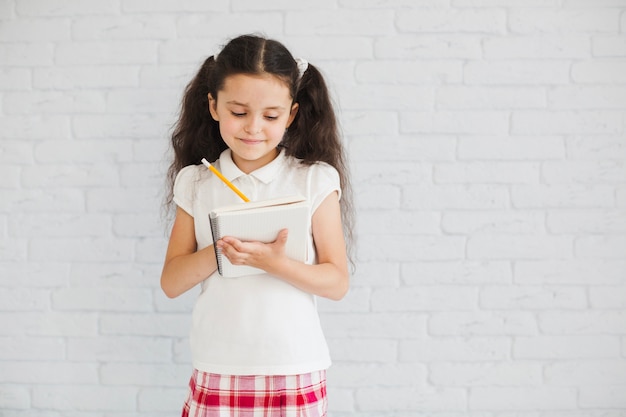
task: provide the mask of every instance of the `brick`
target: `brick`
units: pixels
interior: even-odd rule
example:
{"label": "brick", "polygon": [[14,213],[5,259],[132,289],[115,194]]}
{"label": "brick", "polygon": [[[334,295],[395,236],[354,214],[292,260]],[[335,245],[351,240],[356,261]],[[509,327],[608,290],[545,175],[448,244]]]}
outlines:
{"label": "brick", "polygon": [[99,382],[98,371],[98,366],[93,363],[73,363],[60,361],[58,362],[42,362],[20,361],[18,362],[0,362],[0,382],[6,383],[25,384],[50,384],[54,385],[59,384],[96,384]]}
{"label": "brick", "polygon": [[116,0],[104,3],[94,0],[55,0],[47,1],[44,5],[37,2],[21,0],[16,0],[16,11],[18,15],[50,17],[51,16],[69,16],[89,14],[118,14],[120,9],[119,5],[120,1]]}
{"label": "brick", "polygon": [[610,360],[605,360],[598,359],[594,360],[562,361],[545,366],[545,382],[552,385],[567,386],[579,385],[592,386],[626,385],[626,365],[623,360],[618,359]]}
{"label": "brick", "polygon": [[589,292],[590,306],[595,309],[626,309],[626,289],[624,285],[620,286],[608,286],[598,287],[598,286],[589,288]]}
{"label": "brick", "polygon": [[356,136],[367,135],[387,134],[391,131],[397,132],[399,124],[397,113],[383,111],[379,112],[365,111],[346,112],[343,116],[342,125],[346,132]]}
{"label": "brick", "polygon": [[0,166],[0,188],[18,188],[20,183],[21,169],[19,166]]}
{"label": "brick", "polygon": [[503,287],[490,286],[481,289],[480,296],[480,303],[481,307],[491,310],[504,310],[508,309],[519,310],[539,310],[552,309],[556,310],[583,309],[588,306],[587,295],[585,289],[571,286],[565,287],[545,287],[511,286]]}
{"label": "brick", "polygon": [[335,1],[331,0],[327,0],[306,4],[295,4],[289,0],[273,0],[266,5],[262,5],[254,0],[231,0],[233,10],[238,11],[254,11],[277,10],[306,10],[325,9],[335,7]]}
{"label": "brick", "polygon": [[509,116],[507,112],[499,111],[445,111],[427,112],[420,111],[416,112],[400,112],[400,131],[403,133],[424,133],[477,135],[488,134],[504,134],[508,132],[509,128]]}
{"label": "brick", "polygon": [[434,212],[389,211],[382,217],[379,211],[367,211],[363,210],[359,215],[359,231],[364,234],[373,234],[378,235],[387,233],[408,234],[437,234],[439,231],[440,215]]}
{"label": "brick", "polygon": [[604,408],[611,408],[623,410],[626,406],[626,390],[623,385],[612,385],[608,386],[605,385],[601,386],[584,386],[580,388],[579,401],[580,407],[585,409],[589,408],[593,409]]}
{"label": "brick", "polygon": [[623,136],[611,135],[594,135],[590,136],[575,136],[566,138],[565,145],[566,146],[568,159],[583,160],[607,160],[614,159],[621,160],[626,158],[626,140]]}
{"label": "brick", "polygon": [[574,241],[572,237],[559,237],[544,235],[491,235],[482,234],[469,237],[467,244],[467,258],[472,259],[502,260],[507,259],[521,260],[530,259],[567,259],[573,256]]}
{"label": "brick", "polygon": [[369,412],[387,412],[391,410],[408,411],[418,409],[432,411],[458,411],[465,410],[467,401],[465,390],[461,389],[445,388],[439,389],[429,388],[423,389],[419,387],[395,387],[393,388],[364,388],[356,391],[356,399],[360,411]]}
{"label": "brick", "polygon": [[419,36],[411,35],[404,35],[389,37],[382,37],[374,41],[374,51],[376,59],[401,59],[405,60],[416,59],[451,59],[472,60],[482,58],[481,37],[472,35],[451,35],[443,34],[438,36],[428,35]]}
{"label": "brick", "polygon": [[[430,162],[439,161],[451,161],[455,159],[456,139],[452,136],[427,136],[418,134],[387,138],[386,142],[389,146],[382,148],[380,146],[380,137],[366,136],[356,138],[350,144],[349,149],[351,154],[355,155],[355,159],[365,162],[378,161],[391,161],[396,164],[402,161],[426,161]],[[402,154],[398,154],[397,149],[400,148],[406,150]]]}
{"label": "brick", "polygon": [[326,336],[330,339],[336,338],[382,339],[405,338],[413,339],[418,338],[423,338],[426,334],[426,316],[423,314],[402,312],[404,313],[376,313],[372,312],[367,314],[326,313],[321,316],[321,320]]}
{"label": "brick", "polygon": [[18,139],[22,140],[57,139],[65,139],[71,136],[71,132],[70,121],[68,115],[47,115],[43,116],[37,115],[12,115],[2,117],[3,127],[0,131],[0,139],[7,139],[11,140]]}
{"label": "brick", "polygon": [[204,12],[227,11],[230,3],[226,0],[217,0],[209,2],[201,0],[187,0],[181,3],[179,0],[124,0],[122,4],[122,10],[125,12],[147,12],[151,13],[160,12]]}
{"label": "brick", "polygon": [[16,410],[25,410],[30,409],[31,405],[30,390],[25,386],[20,386],[4,385],[0,387],[0,409],[7,410],[15,410],[11,412],[17,412]]}
{"label": "brick", "polygon": [[76,311],[105,311],[128,312],[139,312],[152,311],[152,295],[150,290],[146,289],[123,289],[89,288],[68,288],[56,290],[52,294],[52,301],[53,305],[56,310]]}
{"label": "brick", "polygon": [[466,311],[462,312],[444,311],[431,314],[428,324],[429,334],[437,336],[502,336],[506,335],[511,336],[527,336],[537,334],[537,327],[536,320],[533,314],[529,312],[485,311]]}
{"label": "brick", "polygon": [[22,288],[12,288],[10,289],[0,288],[0,311],[41,311],[49,309],[49,291],[44,289]]}
{"label": "brick", "polygon": [[[344,364],[344,369],[354,367],[362,367],[364,362],[371,364],[383,363],[386,364],[393,364],[397,358],[398,341],[386,339],[336,339],[330,338],[328,341],[330,351],[332,352],[333,362]],[[351,374],[343,378],[351,377]],[[336,368],[334,366],[329,369]]]}
{"label": "brick", "polygon": [[548,103],[550,108],[559,109],[622,109],[626,107],[626,87],[612,85],[614,86],[557,86],[548,90]]}
{"label": "brick", "polygon": [[594,56],[603,57],[626,57],[626,40],[623,36],[615,35],[607,35],[603,36],[594,36],[592,39],[592,52]]}
{"label": "brick", "polygon": [[472,210],[479,209],[486,210],[503,209],[508,206],[509,197],[506,187],[501,185],[484,185],[480,184],[462,185],[449,184],[451,185],[439,185],[432,187],[427,187],[423,186],[413,187],[404,196],[404,206],[411,209],[424,210],[467,209]]}
{"label": "brick", "polygon": [[65,411],[120,411],[131,412],[136,410],[136,398],[138,390],[135,388],[121,387],[108,387],[96,385],[55,385],[51,386],[37,386],[33,388],[32,395],[32,407]]}
{"label": "brick", "polygon": [[3,101],[4,113],[9,114],[54,114],[97,113],[105,112],[105,101],[104,94],[93,92],[80,92],[74,93],[62,92],[38,92],[34,94],[31,92],[17,92],[4,94]]}
{"label": "brick", "polygon": [[358,82],[365,83],[408,84],[424,84],[428,85],[437,84],[457,84],[461,82],[463,78],[463,63],[460,61],[429,61],[419,62],[407,61],[398,66],[398,62],[393,60],[375,60],[377,61],[361,62],[357,63],[355,69],[355,78]]}
{"label": "brick", "polygon": [[553,233],[599,234],[626,234],[626,210],[561,210],[549,212],[546,219],[546,224],[549,231]]}
{"label": "brick", "polygon": [[565,148],[563,139],[556,136],[503,136],[499,135],[489,136],[484,136],[465,137],[459,138],[458,150],[459,158],[463,160],[470,159],[479,159],[514,161],[523,161],[527,163],[527,159],[540,160],[562,159],[565,155]]}
{"label": "brick", "polygon": [[188,365],[156,364],[144,364],[140,363],[134,364],[114,362],[103,364],[100,370],[100,375],[102,384],[107,385],[136,385],[146,387],[185,387],[192,373],[192,368]]}
{"label": "brick", "polygon": [[566,84],[570,82],[570,69],[572,64],[566,60],[506,59],[508,60],[488,61],[480,61],[476,60],[467,62],[464,67],[464,83],[471,85],[528,85],[532,86],[543,85],[553,85]]}
{"label": "brick", "polygon": [[93,164],[54,165],[46,164],[24,167],[22,174],[22,185],[27,188],[52,188],[109,187],[119,185],[119,178],[115,168],[109,164],[95,163]]}
{"label": "brick", "polygon": [[366,210],[371,209],[393,209],[401,207],[401,192],[399,188],[395,186],[385,185],[364,186],[359,187],[357,186],[354,187],[355,201],[356,205]]}
{"label": "brick", "polygon": [[[176,389],[162,388],[148,388],[141,390],[138,396],[138,410],[149,412],[145,415],[155,415],[154,413],[167,411],[170,415],[180,412],[182,402],[185,400],[188,390],[181,388]],[[187,384],[186,380],[183,385]]]}
{"label": "brick", "polygon": [[37,261],[42,261],[53,260],[57,261],[80,262],[98,261],[119,262],[131,259],[133,251],[133,242],[129,239],[95,238],[71,238],[67,237],[53,238],[42,238],[30,240],[29,251],[30,259]]}
{"label": "brick", "polygon": [[436,184],[460,184],[480,184],[491,183],[495,184],[528,183],[538,183],[540,180],[540,164],[533,162],[520,162],[516,163],[508,162],[455,162],[457,163],[438,164],[434,165],[433,179]]}
{"label": "brick", "polygon": [[5,42],[39,42],[66,41],[71,39],[70,19],[48,19],[42,18],[40,19],[24,19],[4,21],[0,29],[0,38]]}
{"label": "brick", "polygon": [[[323,35],[303,35],[293,39],[293,47],[290,48],[293,52],[295,56],[303,57],[318,68],[326,78],[326,80],[331,88],[331,92],[336,89],[332,87],[342,84],[342,78],[349,77],[350,82],[354,82],[354,73],[353,69],[356,64],[353,60],[371,60],[374,54],[374,49],[372,39],[364,35],[344,36]],[[350,68],[350,71],[341,77],[337,72],[338,67],[343,69]]]}
{"label": "brick", "polygon": [[514,264],[514,279],[516,283],[528,285],[537,284],[580,285],[606,285],[626,283],[626,277],[623,273],[626,267],[626,261],[620,260],[596,260],[590,259],[586,260],[578,259],[573,260],[520,261]]}
{"label": "brick", "polygon": [[13,210],[25,213],[57,213],[61,212],[70,213],[80,213],[84,211],[84,194],[81,190],[71,189],[56,189],[54,190],[33,190],[3,191],[3,200],[0,200],[0,211],[8,212]]}
{"label": "brick", "polygon": [[[52,288],[66,285],[68,280],[70,265],[66,263],[56,262],[45,262],[41,263],[32,261],[21,263],[15,262],[15,260],[11,260],[7,262],[0,262],[0,286],[9,288],[18,287],[22,288],[31,287]],[[46,280],[40,279],[43,273],[45,274]]]}
{"label": "brick", "polygon": [[515,109],[544,108],[546,104],[545,92],[543,88],[537,88],[501,87],[497,86],[493,87],[444,86],[437,89],[436,93],[435,102],[436,108],[448,110],[469,109],[491,109],[495,110],[504,109]]}
{"label": "brick", "polygon": [[354,272],[350,283],[351,287],[362,287],[372,288],[380,286],[398,286],[400,282],[400,264],[383,261],[360,261]]}
{"label": "brick", "polygon": [[541,332],[546,334],[567,335],[594,335],[612,333],[626,333],[626,312],[622,311],[600,310],[591,310],[587,311],[565,311],[543,312],[538,315],[538,320]]}
{"label": "brick", "polygon": [[79,315],[72,313],[68,313],[53,311],[46,311],[36,312],[32,310],[25,312],[15,308],[14,312],[8,312],[3,314],[6,322],[3,329],[6,335],[13,335],[18,336],[22,335],[33,336],[58,337],[77,336],[95,336],[98,330],[97,322],[97,318],[95,314],[85,313]]}
{"label": "brick", "polygon": [[502,10],[498,10],[445,9],[441,10],[413,10],[400,13],[397,19],[396,23],[400,31],[405,32],[416,32],[421,33],[425,32],[462,33],[483,33],[502,34],[506,31],[507,19],[506,13]]}
{"label": "brick", "polygon": [[398,161],[394,162],[379,161],[376,171],[371,169],[371,162],[362,163],[358,162],[351,164],[351,172],[358,180],[358,185],[381,185],[385,184],[404,185],[430,183],[432,167],[430,165],[423,163],[416,166],[414,162],[402,162]]}
{"label": "brick", "polygon": [[400,342],[399,351],[399,360],[402,362],[422,362],[461,361],[465,362],[484,361],[498,361],[508,359],[511,345],[511,341],[507,338],[495,337],[482,337],[460,338],[456,337],[454,338],[433,338],[416,341],[408,340]]}
{"label": "brick", "polygon": [[379,311],[386,312],[393,311],[397,312],[402,311],[420,311],[463,310],[473,310],[477,305],[478,297],[478,293],[475,288],[470,287],[430,286],[422,286],[419,287],[381,288],[373,290],[371,298],[372,311]]}
{"label": "brick", "polygon": [[122,15],[123,16],[105,17],[83,17],[76,19],[72,22],[72,38],[79,41],[86,40],[113,40],[126,39],[130,40],[143,39],[170,39],[176,37],[176,27],[175,20],[168,16]]}
{"label": "brick", "polygon": [[23,44],[15,43],[4,43],[0,45],[0,61],[3,65],[20,66],[50,66],[54,64],[54,49],[52,43],[27,43]]}
{"label": "brick", "polygon": [[359,249],[357,259],[383,261],[381,260],[402,261],[429,260],[437,261],[440,260],[451,260],[463,257],[465,246],[465,239],[460,237],[442,236],[424,236],[416,237],[408,235],[385,235],[381,236],[363,236],[359,238]]}
{"label": "brick", "polygon": [[514,111],[512,115],[512,133],[526,135],[539,134],[547,135],[562,134],[616,134],[621,132],[623,128],[623,123],[622,116],[619,112],[611,111],[580,111],[576,112],[568,111],[555,111],[551,112],[539,111],[523,111]]}
{"label": "brick", "polygon": [[12,337],[0,336],[0,360],[4,362],[7,361],[16,361],[31,360],[35,358],[39,361],[61,361],[65,359],[66,342],[60,338],[42,337],[22,337],[24,336]]}
{"label": "brick", "polygon": [[118,40],[114,41],[95,41],[73,42],[61,42],[56,45],[55,54],[55,61],[58,65],[65,66],[88,65],[92,66],[99,65],[117,65],[150,64],[156,62],[157,54],[157,41],[148,40]]}
{"label": "brick", "polygon": [[499,7],[503,6],[532,7],[547,7],[560,6],[561,2],[560,0],[452,0],[452,5],[456,7]]}
{"label": "brick", "polygon": [[513,356],[516,358],[542,360],[557,360],[597,358],[616,358],[620,356],[620,341],[617,336],[593,335],[594,336],[582,335],[566,335],[562,336],[548,336],[516,337],[513,346]]}
{"label": "brick", "polygon": [[484,53],[484,57],[489,60],[518,59],[580,59],[589,58],[591,54],[591,43],[588,36],[580,34],[576,34],[538,35],[533,33],[533,35],[525,36],[494,37],[486,39],[483,44]]}
{"label": "brick", "polygon": [[28,68],[9,68],[5,67],[0,69],[0,88],[3,92],[17,90],[30,90],[32,87],[32,71]]}
{"label": "brick", "polygon": [[607,161],[591,161],[587,162],[581,161],[550,161],[543,164],[542,176],[548,184],[553,183],[588,183],[592,184],[613,183],[623,183],[626,176],[626,164],[622,161],[611,160]]}
{"label": "brick", "polygon": [[615,201],[614,191],[612,186],[591,184],[583,185],[560,184],[558,185],[513,185],[511,188],[511,200],[514,208],[613,208]]}
{"label": "brick", "polygon": [[541,387],[479,387],[471,390],[469,397],[469,406],[470,410],[519,410],[517,411],[541,409],[545,411],[576,408],[577,402],[577,392],[575,388],[547,387],[543,386]]}
{"label": "brick", "polygon": [[547,33],[578,33],[619,32],[619,16],[614,10],[608,9],[603,10],[599,8],[595,10],[584,9],[568,10],[539,10],[519,9],[510,11],[508,15],[508,28],[514,33],[530,34]]}
{"label": "brick", "polygon": [[468,235],[481,234],[540,234],[545,232],[545,216],[542,212],[500,211],[456,211],[452,212],[444,213],[441,222],[441,227],[443,231],[447,233]]}
{"label": "brick", "polygon": [[132,141],[123,139],[111,141],[105,141],[94,139],[87,139],[85,140],[45,140],[38,143],[34,146],[33,154],[36,160],[48,163],[74,163],[79,160],[88,161],[95,164],[106,162],[106,163],[117,162],[126,162],[132,159],[133,149],[135,145]]}
{"label": "brick", "polygon": [[149,363],[153,364],[166,362],[171,357],[171,341],[163,338],[128,337],[100,336],[98,337],[69,339],[67,347],[67,359],[74,362],[130,362],[134,364],[143,363]]}
{"label": "brick", "polygon": [[472,388],[477,387],[504,386],[520,386],[541,385],[542,381],[542,368],[540,364],[527,362],[510,363],[506,362],[495,362],[493,363],[434,363],[429,366],[430,374],[430,379],[435,386],[452,387],[467,387]]}
{"label": "brick", "polygon": [[128,114],[108,115],[77,115],[73,117],[72,124],[75,137],[81,139],[110,139],[115,138],[126,139],[130,138],[137,139],[141,139],[159,137],[166,137],[169,127],[162,114],[152,114],[132,115]]}
{"label": "brick", "polygon": [[388,110],[428,110],[433,109],[434,99],[434,92],[432,88],[426,87],[407,85],[389,85],[382,89],[379,85],[371,86],[357,85],[359,86],[341,86],[337,94],[342,97],[341,101],[342,105],[355,110],[373,110],[382,107]]}
{"label": "brick", "polygon": [[416,261],[401,263],[401,272],[402,282],[408,285],[429,284],[450,284],[479,285],[491,283],[507,283],[512,281],[512,273],[510,264],[504,261],[486,262],[480,262],[464,260],[462,261],[457,260],[453,261],[441,261],[437,262],[427,261],[422,262]]}
{"label": "brick", "polygon": [[281,35],[285,26],[285,19],[283,14],[265,10],[261,17],[256,13],[238,13],[238,14],[226,13],[191,14],[184,16],[177,20],[177,24],[176,29],[178,38],[200,38],[205,37],[214,38],[222,40],[224,33],[247,33],[250,27],[255,27],[270,37],[276,37]]}
{"label": "brick", "polygon": [[575,252],[576,256],[581,258],[602,259],[624,259],[624,255],[626,252],[626,235],[616,235],[618,236],[607,235],[601,236],[591,235],[575,238]]}
{"label": "brick", "polygon": [[354,10],[346,12],[341,10],[327,11],[317,11],[313,10],[304,12],[296,11],[287,12],[285,20],[284,29],[285,33],[290,36],[315,34],[324,35],[365,35],[369,36],[394,34],[394,15],[392,11],[382,11]]}
{"label": "brick", "polygon": [[421,364],[373,364],[369,365],[355,364],[337,364],[329,369],[329,379],[332,378],[334,386],[345,388],[349,387],[356,388],[366,388],[370,387],[372,381],[376,381],[377,385],[381,387],[406,386],[420,386],[425,387],[426,383],[427,371],[425,366]]}
{"label": "brick", "polygon": [[571,77],[574,82],[579,83],[610,84],[622,84],[626,83],[626,62],[621,61],[589,60],[577,62],[572,64],[571,73]]}
{"label": "brick", "polygon": [[140,237],[163,238],[166,229],[163,225],[157,213],[147,213],[143,214],[139,213],[121,213],[113,216],[113,221],[112,230],[116,236],[125,237]]}
{"label": "brick", "polygon": [[67,67],[35,68],[33,71],[33,84],[37,89],[48,90],[62,90],[110,88],[137,87],[139,80],[139,66],[121,65],[108,65],[86,66],[81,66],[77,67]]}

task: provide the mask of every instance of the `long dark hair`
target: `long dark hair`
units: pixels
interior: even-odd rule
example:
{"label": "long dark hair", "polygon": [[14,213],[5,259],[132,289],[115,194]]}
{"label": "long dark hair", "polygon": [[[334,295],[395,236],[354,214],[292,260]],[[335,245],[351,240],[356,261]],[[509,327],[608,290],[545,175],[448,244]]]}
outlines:
{"label": "long dark hair", "polygon": [[226,77],[237,74],[270,74],[282,80],[289,88],[291,96],[299,105],[296,117],[284,136],[280,146],[284,147],[286,154],[298,158],[306,165],[324,161],[338,170],[342,192],[341,207],[344,232],[350,248],[352,239],[353,217],[352,196],[344,148],[342,144],[337,121],[326,83],[320,71],[310,63],[302,75],[295,59],[285,46],[278,41],[253,35],[243,35],[229,41],[219,54],[206,59],[195,76],[187,86],[183,97],[180,115],[172,133],[171,142],[174,153],[174,159],[168,170],[168,192],[165,205],[172,207],[173,184],[178,172],[187,165],[198,164],[203,157],[211,162],[215,161],[227,147],[220,134],[219,125],[209,113],[208,93],[215,97],[223,87]]}

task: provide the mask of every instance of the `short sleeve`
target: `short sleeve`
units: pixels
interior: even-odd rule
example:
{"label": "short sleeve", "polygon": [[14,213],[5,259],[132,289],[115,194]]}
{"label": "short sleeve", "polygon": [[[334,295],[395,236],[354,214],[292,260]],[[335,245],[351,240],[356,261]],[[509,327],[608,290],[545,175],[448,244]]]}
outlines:
{"label": "short sleeve", "polygon": [[197,167],[194,165],[189,165],[180,170],[175,179],[173,190],[173,201],[186,212],[193,217],[193,204],[195,193],[195,186],[198,180],[197,173]]}
{"label": "short sleeve", "polygon": [[339,175],[335,168],[325,163],[318,163],[311,166],[310,179],[312,212],[316,212],[315,211],[328,195],[337,190],[339,200],[341,197],[341,189]]}

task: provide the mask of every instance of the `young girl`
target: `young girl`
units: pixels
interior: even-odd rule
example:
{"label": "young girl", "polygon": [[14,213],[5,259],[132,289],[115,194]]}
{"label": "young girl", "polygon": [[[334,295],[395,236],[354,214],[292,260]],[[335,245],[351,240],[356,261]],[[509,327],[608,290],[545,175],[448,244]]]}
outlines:
{"label": "young girl", "polygon": [[[326,416],[325,371],[330,364],[329,354],[316,309],[315,295],[339,301],[346,294],[349,280],[344,232],[350,237],[350,206],[345,158],[326,84],[317,68],[301,60],[296,60],[282,44],[273,40],[247,35],[232,39],[219,54],[208,58],[186,89],[181,112],[172,137],[175,158],[169,170],[170,190],[168,202],[176,204],[176,212],[161,278],[161,286],[167,296],[176,297],[200,283],[201,291],[194,308],[190,341],[194,368],[182,416]],[[199,162],[205,157],[252,201],[295,194],[305,195],[310,205],[308,258],[305,263],[286,258],[283,250],[290,231],[281,230],[273,243],[244,242],[230,236],[213,243],[207,214],[214,208],[243,201]],[[224,278],[218,275],[214,245],[235,265],[248,265],[262,269],[266,273],[236,278]]]}

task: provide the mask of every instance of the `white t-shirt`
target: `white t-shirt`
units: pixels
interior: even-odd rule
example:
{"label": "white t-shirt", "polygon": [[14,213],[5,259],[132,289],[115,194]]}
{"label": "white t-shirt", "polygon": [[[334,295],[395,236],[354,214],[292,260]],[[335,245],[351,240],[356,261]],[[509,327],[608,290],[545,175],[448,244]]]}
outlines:
{"label": "white t-shirt", "polygon": [[[223,279],[216,271],[201,283],[201,292],[194,307],[190,341],[194,368],[204,372],[234,375],[288,375],[305,373],[328,368],[331,362],[326,342],[320,324],[314,296],[268,274]],[[278,157],[267,165],[249,174],[242,173],[233,161],[228,148],[213,165],[252,201],[298,194],[305,196],[310,204],[310,217],[328,195],[335,191],[340,195],[339,173],[332,167],[324,163],[305,165],[281,151]],[[244,202],[218,178],[201,164],[184,167],[179,173],[174,184],[174,202],[193,217],[198,250],[213,244],[208,215],[211,210],[221,206]],[[308,264],[317,263],[309,221]]]}

